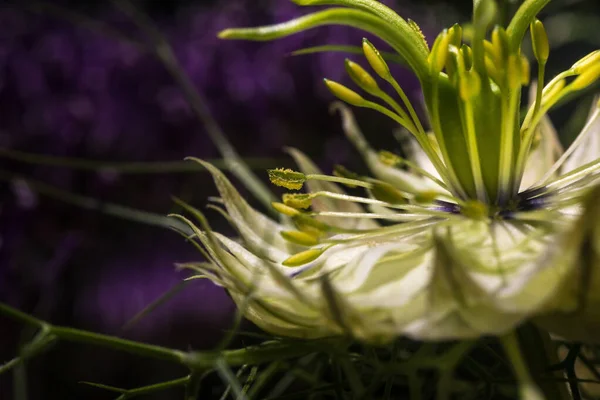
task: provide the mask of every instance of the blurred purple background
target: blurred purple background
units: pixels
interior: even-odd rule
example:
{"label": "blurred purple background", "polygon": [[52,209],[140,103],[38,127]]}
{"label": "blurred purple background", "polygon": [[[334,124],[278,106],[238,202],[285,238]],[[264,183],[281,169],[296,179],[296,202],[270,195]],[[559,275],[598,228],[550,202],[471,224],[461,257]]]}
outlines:
{"label": "blurred purple background", "polygon": [[[85,171],[17,162],[3,156],[0,160],[0,288],[0,299],[52,322],[183,348],[212,348],[234,320],[234,308],[226,293],[206,280],[196,280],[128,331],[120,330],[128,320],[181,281],[184,276],[175,270],[174,263],[197,260],[201,256],[176,233],[85,210],[38,194],[16,175],[38,180],[70,192],[161,214],[175,210],[170,197],[175,194],[200,207],[216,192],[210,178],[202,172],[179,174],[128,174],[105,171]],[[48,155],[106,161],[168,161],[193,156],[210,159],[220,157],[173,79],[158,60],[130,44],[47,13],[35,13],[23,7],[0,7],[0,148]],[[243,157],[286,158],[281,147],[293,145],[312,155],[326,170],[336,163],[354,164],[355,154],[342,136],[337,117],[327,113],[332,97],[322,85],[322,77],[348,82],[343,67],[344,54],[335,54],[289,57],[291,51],[321,44],[359,44],[363,34],[343,27],[325,28],[271,43],[223,42],[215,36],[222,28],[279,22],[307,12],[286,1],[231,1],[204,6],[198,1],[165,8],[151,6],[146,9],[172,45],[187,74],[207,100],[212,114]],[[105,393],[76,384],[80,379],[128,387],[165,380],[165,365],[141,364],[134,358],[79,346],[63,345],[27,366],[31,398],[44,398],[51,386],[53,398],[81,396],[107,398]],[[110,6],[99,4],[74,10],[117,27],[138,40],[142,37],[129,19]],[[17,342],[31,332],[17,336],[18,328],[0,317],[0,360],[14,356]],[[374,130],[388,132],[392,125],[368,114]],[[224,232],[233,233],[221,218],[209,212],[213,225]],[[417,93],[415,80],[398,76],[409,93]],[[0,394],[10,386],[11,376],[0,377]]]}

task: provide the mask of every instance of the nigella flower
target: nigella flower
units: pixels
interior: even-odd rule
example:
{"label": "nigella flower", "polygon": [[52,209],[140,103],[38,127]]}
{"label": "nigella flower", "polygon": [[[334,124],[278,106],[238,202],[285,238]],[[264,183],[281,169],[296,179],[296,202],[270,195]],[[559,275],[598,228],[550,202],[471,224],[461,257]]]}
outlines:
{"label": "nigella flower", "polygon": [[[367,342],[384,343],[403,335],[422,340],[464,339],[509,333],[525,320],[533,320],[572,340],[596,341],[600,332],[600,188],[600,104],[596,104],[579,137],[563,152],[546,114],[558,101],[593,84],[600,76],[600,50],[590,54],[543,86],[549,47],[543,24],[534,17],[549,0],[526,0],[508,27],[491,27],[495,18],[495,2],[484,0],[475,3],[473,31],[466,45],[460,24],[441,32],[430,49],[415,22],[405,20],[376,0],[294,0],[299,5],[340,5],[274,26],[226,30],[220,36],[229,39],[271,40],[322,25],[339,24],[354,26],[386,40],[421,82],[429,122],[422,121],[389,70],[386,60],[366,38],[360,47],[371,70],[397,92],[397,99],[387,94],[369,71],[354,61],[346,61],[346,70],[357,86],[375,100],[330,80],[324,81],[333,94],[351,105],[373,109],[398,122],[412,138],[407,157],[372,149],[346,106],[337,105],[347,135],[363,157],[373,176],[363,176],[339,167],[332,176],[322,174],[306,155],[295,149],[288,150],[300,170],[278,169],[269,171],[270,181],[291,191],[272,207],[282,215],[276,222],[252,208],[218,169],[199,160],[211,172],[222,197],[216,206],[240,233],[241,242],[212,231],[200,213],[190,208],[201,224],[200,229],[188,221],[208,262],[189,266],[227,289],[246,317],[267,331],[278,335],[307,338],[347,334]],[[520,116],[522,89],[530,83],[530,64],[521,52],[521,42],[529,26],[539,69],[530,109]]]}

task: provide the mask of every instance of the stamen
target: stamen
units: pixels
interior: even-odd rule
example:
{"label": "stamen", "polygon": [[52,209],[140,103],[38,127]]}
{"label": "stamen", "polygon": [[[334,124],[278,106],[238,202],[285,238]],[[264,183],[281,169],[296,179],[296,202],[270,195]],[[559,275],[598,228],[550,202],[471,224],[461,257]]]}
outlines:
{"label": "stamen", "polygon": [[425,131],[411,103],[406,95],[392,75],[387,64],[379,52],[367,39],[363,39],[362,47],[366,58],[371,66],[380,77],[392,85],[392,86],[401,99],[404,105],[410,114],[414,124],[420,134],[424,135]]}
{"label": "stamen", "polygon": [[358,64],[346,59],[345,64],[347,73],[356,84],[368,93],[383,100],[398,113],[398,114],[409,126],[406,128],[414,135],[418,135],[416,126],[411,121],[411,119],[406,112],[399,104],[388,95],[380,89],[376,82],[367,71],[366,71]]}

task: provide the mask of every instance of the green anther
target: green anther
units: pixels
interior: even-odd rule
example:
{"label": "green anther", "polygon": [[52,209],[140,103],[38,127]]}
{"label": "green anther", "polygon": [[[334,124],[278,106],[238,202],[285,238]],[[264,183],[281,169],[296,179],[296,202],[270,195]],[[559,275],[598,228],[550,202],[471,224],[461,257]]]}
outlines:
{"label": "green anther", "polygon": [[473,64],[473,56],[471,47],[465,44],[463,44],[460,48],[460,54],[464,63],[464,66],[466,70],[470,70],[472,68]]}
{"label": "green anther", "polygon": [[521,55],[520,58],[521,68],[520,66],[521,74],[521,85],[526,86],[528,86],[530,82],[531,74],[530,68],[530,64],[528,60],[525,56]]}
{"label": "green anther", "polygon": [[313,246],[319,243],[318,237],[310,233],[299,231],[282,231],[280,234],[284,239],[292,243],[304,246]]}
{"label": "green anther", "polygon": [[381,91],[376,81],[363,67],[356,63],[346,58],[345,63],[345,67],[347,72],[350,77],[360,88],[364,90],[368,93],[374,95],[381,93]]}
{"label": "green anther", "polygon": [[510,46],[508,37],[505,30],[500,26],[496,26],[492,33],[492,42],[494,53],[495,53],[496,61],[503,65],[508,58],[510,51]]}
{"label": "green anther", "polygon": [[432,74],[436,75],[444,69],[448,55],[449,49],[450,35],[448,34],[448,30],[443,30],[438,36],[435,41],[432,49],[428,59],[430,66]]}
{"label": "green anther", "polygon": [[521,60],[519,56],[512,53],[508,58],[507,63],[507,75],[509,88],[512,90],[516,89],[520,87],[522,81]]}
{"label": "green anther", "polygon": [[371,190],[373,197],[381,201],[391,204],[403,204],[407,203],[407,199],[395,188],[391,185],[383,182],[377,182]]}
{"label": "green anther", "polygon": [[310,233],[318,237],[324,234],[324,232],[328,232],[331,228],[326,224],[311,217],[305,214],[298,212],[293,218],[297,228],[302,231]]}
{"label": "green anther", "polygon": [[283,201],[285,205],[292,207],[296,209],[306,209],[311,206],[312,200],[315,196],[314,194],[287,193],[283,195]]}
{"label": "green anther", "polygon": [[533,51],[537,61],[541,64],[545,64],[548,60],[550,48],[548,39],[546,31],[543,24],[540,20],[537,19],[530,25],[530,29]]}
{"label": "green anther", "polygon": [[362,48],[365,56],[370,65],[373,69],[382,79],[387,80],[391,78],[391,73],[387,64],[376,48],[364,37],[362,44]]}
{"label": "green anther", "polygon": [[485,60],[485,65],[487,74],[498,84],[502,83],[501,82],[501,78],[502,78],[499,70],[498,69],[497,65],[494,60],[486,55]]}
{"label": "green anther", "polygon": [[429,191],[425,191],[423,192],[417,193],[413,199],[414,202],[420,204],[430,204],[434,202],[439,196],[439,194],[434,192]]}
{"label": "green anther", "polygon": [[341,100],[348,103],[352,105],[361,107],[365,105],[366,101],[362,96],[348,88],[336,82],[326,79],[324,79],[325,84],[332,93],[335,96]]}
{"label": "green anther", "polygon": [[271,204],[274,209],[278,212],[284,215],[292,217],[295,217],[301,214],[297,209],[288,206],[282,203],[276,202],[272,202]]}
{"label": "green anther", "polygon": [[282,262],[282,265],[290,267],[295,267],[310,263],[315,260],[322,255],[326,248],[322,248],[318,249],[310,249],[296,254],[288,258]]}
{"label": "green anther", "polygon": [[591,66],[594,65],[600,64],[600,50],[597,50],[587,55],[575,63],[571,68],[576,74],[581,74],[585,70]]}
{"label": "green anther", "polygon": [[268,171],[269,180],[274,184],[281,187],[284,187],[290,190],[297,190],[301,189],[303,185],[307,178],[305,174],[289,169],[277,168],[279,169],[272,169]]}
{"label": "green anther", "polygon": [[570,89],[575,90],[581,90],[587,87],[593,83],[600,78],[600,62],[595,64],[587,64],[586,68],[582,68],[581,74],[569,85]]}
{"label": "green anther", "polygon": [[496,52],[494,46],[490,41],[484,39],[483,44],[485,55],[494,61],[498,61],[500,60],[496,60]]}
{"label": "green anther", "polygon": [[481,90],[481,79],[475,70],[467,71],[460,75],[459,88],[459,93],[463,101],[468,101],[479,94]]}

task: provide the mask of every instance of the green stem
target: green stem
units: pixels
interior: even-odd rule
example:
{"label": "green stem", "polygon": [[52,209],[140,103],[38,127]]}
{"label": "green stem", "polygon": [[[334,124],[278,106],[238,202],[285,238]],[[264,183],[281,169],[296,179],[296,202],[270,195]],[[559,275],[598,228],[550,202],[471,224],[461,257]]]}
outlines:
{"label": "green stem", "polygon": [[[55,326],[31,316],[5,304],[0,303],[0,313],[8,317],[24,324],[42,329],[47,336],[72,342],[91,344],[142,356],[182,364],[193,370],[204,370],[214,368],[216,361],[222,359],[228,366],[239,366],[249,364],[260,364],[305,355],[314,352],[316,348],[313,342],[267,342],[257,346],[240,349],[217,352],[186,352],[115,337],[67,327]],[[11,361],[11,365],[16,362]]]}

